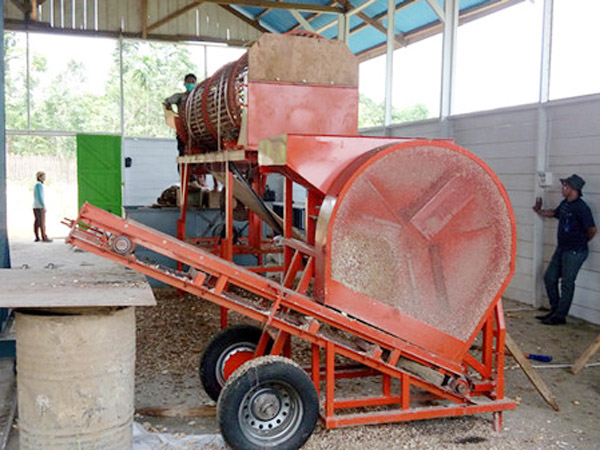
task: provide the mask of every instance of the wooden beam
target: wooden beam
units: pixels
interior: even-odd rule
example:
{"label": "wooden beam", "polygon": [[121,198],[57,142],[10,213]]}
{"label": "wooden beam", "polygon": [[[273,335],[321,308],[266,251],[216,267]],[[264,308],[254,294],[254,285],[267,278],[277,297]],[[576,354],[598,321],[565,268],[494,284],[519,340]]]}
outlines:
{"label": "wooden beam", "polygon": [[263,33],[269,32],[270,31],[263,27],[257,19],[251,19],[232,7],[228,5],[218,5],[222,8],[235,16],[246,23]]}
{"label": "wooden beam", "polygon": [[151,31],[161,26],[178,17],[199,6],[205,1],[200,0],[198,1],[194,1],[190,4],[174,12],[152,24],[146,27],[146,34]]}
{"label": "wooden beam", "polygon": [[314,29],[304,17],[296,10],[291,10],[291,13],[293,16],[298,22],[306,31],[312,32],[316,31]]}
{"label": "wooden beam", "polygon": [[542,397],[554,410],[559,411],[559,407],[557,403],[556,399],[551,391],[543,380],[531,365],[516,343],[509,334],[507,331],[505,334],[505,346],[517,362],[527,377]]}
{"label": "wooden beam", "polygon": [[143,39],[147,39],[148,33],[148,0],[142,0],[141,15],[142,15],[141,19],[142,27],[142,37]]}
{"label": "wooden beam", "polygon": [[[387,15],[387,11],[384,11],[372,17],[365,14],[357,16],[364,20],[363,21],[364,23],[355,27],[349,33],[353,34],[371,25],[371,23],[364,19],[365,15],[370,21],[375,21],[381,24],[381,22]],[[409,0],[402,3],[396,7],[396,12],[397,12],[409,6],[419,0]],[[383,33],[387,35],[387,31]],[[385,46],[385,42],[383,45]]]}
{"label": "wooden beam", "polygon": [[[315,13],[311,14],[305,19],[308,21],[312,20],[322,15],[322,13]],[[293,31],[298,29],[301,27],[299,23],[295,25],[287,31]],[[337,0],[333,0],[327,3],[328,6],[332,6],[339,3],[338,2]],[[337,19],[333,19],[330,26],[336,26],[337,24]],[[319,30],[315,30],[315,32],[319,33]]]}
{"label": "wooden beam", "polygon": [[[270,8],[265,8],[264,10],[255,16],[255,20],[259,20],[261,18],[271,10]],[[280,0],[274,0],[277,1],[282,1]]]}
{"label": "wooden beam", "polygon": [[[358,14],[360,12],[365,8],[376,2],[378,0],[367,0],[363,3],[355,8],[349,3],[342,4],[341,1],[334,0],[330,2],[329,1],[328,5],[333,5],[337,3],[345,7],[349,16]],[[328,24],[323,26],[316,30],[317,33],[321,33],[326,30],[337,25],[337,20],[333,20]],[[320,16],[322,13],[315,13],[306,18],[306,20],[312,20]],[[297,24],[288,31],[291,31],[299,28],[301,24]]]}
{"label": "wooden beam", "polygon": [[575,375],[584,367],[592,356],[600,350],[600,333],[596,338],[594,342],[584,351],[576,361],[570,371]]}
{"label": "wooden beam", "polygon": [[29,1],[25,0],[12,0],[12,3],[16,6],[24,13],[26,13],[30,11],[31,6],[29,5]]}
{"label": "wooden beam", "polygon": [[337,14],[343,12],[340,8],[334,7],[332,6],[297,3],[293,3],[263,0],[207,0],[207,2],[218,4],[223,4],[243,6],[249,6],[263,8],[282,9],[313,12],[317,12]]}

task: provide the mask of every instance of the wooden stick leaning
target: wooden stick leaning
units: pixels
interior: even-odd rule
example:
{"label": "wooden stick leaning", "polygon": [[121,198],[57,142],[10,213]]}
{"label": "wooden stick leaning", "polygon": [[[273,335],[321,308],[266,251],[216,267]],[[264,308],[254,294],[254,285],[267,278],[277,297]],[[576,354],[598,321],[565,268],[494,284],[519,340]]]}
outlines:
{"label": "wooden stick leaning", "polygon": [[524,372],[527,377],[542,397],[554,410],[559,411],[559,407],[555,397],[547,385],[531,365],[528,360],[507,331],[505,337],[505,345]]}
{"label": "wooden stick leaning", "polygon": [[575,375],[584,367],[592,356],[600,350],[600,333],[594,341],[580,356],[576,361],[570,371]]}

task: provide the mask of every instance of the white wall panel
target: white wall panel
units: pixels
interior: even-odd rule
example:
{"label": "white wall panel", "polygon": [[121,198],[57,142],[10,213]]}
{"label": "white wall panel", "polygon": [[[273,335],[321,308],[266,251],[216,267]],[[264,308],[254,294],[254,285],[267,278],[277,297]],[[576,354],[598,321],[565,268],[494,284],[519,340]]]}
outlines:
{"label": "white wall panel", "polygon": [[176,159],[178,155],[176,139],[127,138],[123,138],[122,151],[124,162],[126,158],[131,158],[131,167],[123,167],[123,206],[145,206],[154,204],[163,191],[170,186],[179,182]]}
{"label": "white wall panel", "polygon": [[[549,165],[548,170],[554,174],[555,182],[547,197],[547,206],[556,206],[561,199],[559,179],[577,173],[586,180],[583,198],[592,210],[597,225],[600,221],[600,126],[600,98],[596,96],[587,96],[576,101],[572,99],[548,105],[548,110],[550,137]],[[596,237],[589,245],[590,254],[578,276],[571,314],[600,324],[600,237]],[[544,239],[544,258],[546,265],[555,249],[557,221],[552,221],[545,226]]]}

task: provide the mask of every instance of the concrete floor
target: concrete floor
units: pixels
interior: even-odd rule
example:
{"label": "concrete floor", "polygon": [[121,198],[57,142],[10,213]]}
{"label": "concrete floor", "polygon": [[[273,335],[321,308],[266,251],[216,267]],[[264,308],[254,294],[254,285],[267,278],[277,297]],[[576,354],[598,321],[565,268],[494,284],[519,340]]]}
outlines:
{"label": "concrete floor", "polygon": [[[567,369],[543,370],[539,371],[557,397],[562,411],[556,412],[547,406],[511,359],[507,357],[507,394],[521,402],[517,410],[506,414],[504,433],[495,434],[485,415],[409,423],[350,428],[326,431],[319,427],[307,444],[307,449],[340,448],[354,449],[373,448],[405,448],[550,449],[600,449],[597,406],[600,402],[600,368],[585,369],[575,378]],[[511,334],[524,351],[553,355],[556,363],[572,363],[600,332],[600,327],[575,319],[570,318],[567,327],[543,327],[532,317],[537,313],[532,308],[513,302],[506,302],[507,324]],[[14,269],[26,265],[32,269],[54,271],[58,274],[87,269],[95,272],[116,270],[116,264],[84,252],[75,251],[58,239],[49,244],[20,240],[11,241],[11,258]],[[174,379],[167,368],[151,376],[152,383],[143,381],[136,391],[136,406],[206,406],[203,395],[198,393],[199,383],[195,372],[182,374],[180,379]],[[135,417],[141,423],[148,421],[154,428],[172,433],[193,434],[218,432],[214,416],[200,419],[154,418]],[[7,419],[14,390],[12,361],[0,361],[0,434]],[[18,429],[13,429],[7,448],[11,450],[18,450]],[[472,435],[482,439],[480,443],[463,444],[463,439]],[[195,346],[190,345],[188,357],[197,362],[198,355]],[[215,324],[217,315],[207,308],[207,323]],[[164,328],[164,317],[158,317],[159,325]],[[600,362],[599,353],[589,362]],[[167,340],[168,330],[161,328]],[[206,308],[215,307],[206,303]]]}

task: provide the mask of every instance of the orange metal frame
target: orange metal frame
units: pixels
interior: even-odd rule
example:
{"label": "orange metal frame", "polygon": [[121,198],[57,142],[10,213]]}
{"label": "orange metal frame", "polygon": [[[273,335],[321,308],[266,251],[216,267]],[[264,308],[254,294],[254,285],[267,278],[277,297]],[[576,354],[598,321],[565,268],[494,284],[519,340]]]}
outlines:
{"label": "orange metal frame", "polygon": [[[264,331],[254,356],[264,355],[269,335],[276,338],[270,354],[290,355],[291,336],[311,342],[312,365],[309,371],[318,392],[324,382],[325,395],[323,420],[327,428],[363,424],[392,422],[492,412],[497,431],[501,428],[502,411],[516,408],[514,402],[504,398],[504,345],[505,329],[501,300],[487,314],[481,328],[481,355],[469,353],[458,363],[440,357],[386,332],[320,304],[305,294],[314,275],[314,248],[309,237],[306,243],[291,239],[291,182],[286,182],[285,208],[285,273],[281,285],[218,256],[131,220],[122,219],[88,204],[83,206],[77,219],[65,223],[71,227],[67,242],[218,305],[225,310],[233,310],[261,323]],[[367,376],[381,376],[382,394],[371,397],[343,399],[335,397],[335,379]],[[118,254],[111,248],[111,239],[117,236],[127,237],[132,243],[171,258],[188,269],[176,271],[137,260],[134,253]],[[419,396],[411,392],[411,387],[420,389],[427,397],[438,399],[439,406],[419,406]],[[375,406],[389,405],[390,410],[343,414],[344,409]],[[358,363],[353,367],[340,367],[335,364],[336,354]],[[417,362],[426,374],[405,367],[403,361]],[[308,208],[316,209],[317,194],[309,192]],[[237,294],[241,289],[256,300]],[[320,363],[322,351],[325,357],[325,366]],[[398,387],[393,386],[392,380],[397,380]]]}

